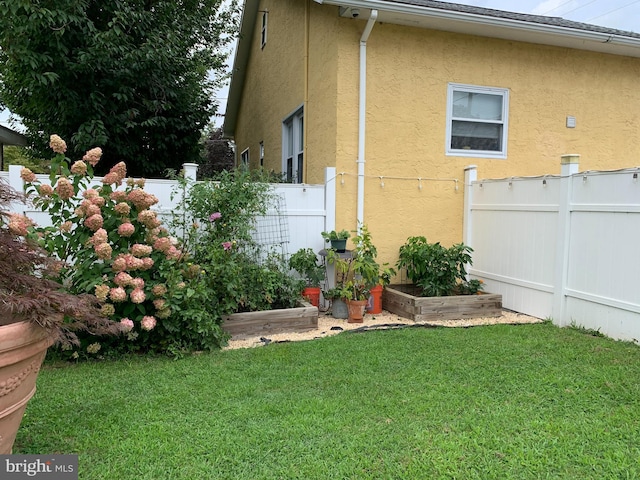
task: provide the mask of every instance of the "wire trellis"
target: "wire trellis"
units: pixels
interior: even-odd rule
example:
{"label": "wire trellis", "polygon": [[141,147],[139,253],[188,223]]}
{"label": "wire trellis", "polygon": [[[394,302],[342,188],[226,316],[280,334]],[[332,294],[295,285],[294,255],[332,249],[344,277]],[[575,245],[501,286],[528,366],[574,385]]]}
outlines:
{"label": "wire trellis", "polygon": [[266,215],[255,217],[252,236],[254,242],[258,245],[257,259],[260,263],[264,263],[269,257],[277,256],[283,259],[288,259],[288,245],[290,242],[289,227],[286,215],[286,201],[283,194],[274,195],[272,204]]}

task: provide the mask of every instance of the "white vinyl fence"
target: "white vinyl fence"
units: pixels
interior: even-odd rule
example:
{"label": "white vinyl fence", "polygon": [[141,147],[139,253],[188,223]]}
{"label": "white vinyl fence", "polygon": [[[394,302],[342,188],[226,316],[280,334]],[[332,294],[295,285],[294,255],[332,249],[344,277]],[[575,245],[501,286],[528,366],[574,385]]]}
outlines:
{"label": "white vinyl fence", "polygon": [[487,291],[503,294],[504,307],[540,318],[552,318],[554,323],[563,326],[573,324],[596,330],[613,338],[640,342],[640,178],[640,167],[615,171],[591,171],[578,173],[578,155],[562,156],[561,176],[519,177],[496,180],[476,180],[476,167],[468,167],[465,177],[465,203],[464,242],[474,249],[471,276],[484,280]]}
{"label": "white vinyl fence", "polygon": [[[335,168],[327,168],[325,174],[326,181],[324,185],[288,184],[273,184],[274,190],[280,199],[278,211],[273,210],[265,217],[257,219],[257,236],[263,240],[271,241],[275,235],[279,237],[275,240],[284,242],[283,251],[293,253],[301,248],[312,248],[316,253],[324,247],[324,241],[321,236],[322,231],[335,229]],[[181,200],[179,196],[172,199],[172,193],[177,187],[176,181],[160,179],[146,179],[144,191],[156,195],[160,202],[152,208],[163,217],[175,211]],[[25,214],[40,225],[49,225],[50,221],[48,214],[41,212],[28,205],[16,204],[11,207],[14,212]],[[0,178],[4,178],[15,190],[23,191],[23,182],[20,175],[21,166],[11,165],[8,172],[0,172]],[[195,179],[197,168],[196,164],[183,164],[185,175],[189,178]],[[36,175],[42,181],[48,181],[48,175]],[[100,184],[101,178],[95,177],[95,184]]]}

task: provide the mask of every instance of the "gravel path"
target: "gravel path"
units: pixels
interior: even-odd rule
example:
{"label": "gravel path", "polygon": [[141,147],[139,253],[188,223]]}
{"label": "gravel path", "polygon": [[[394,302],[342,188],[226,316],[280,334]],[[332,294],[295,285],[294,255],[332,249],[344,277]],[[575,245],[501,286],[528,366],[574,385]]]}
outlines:
{"label": "gravel path", "polygon": [[265,345],[272,342],[297,341],[302,341],[331,336],[347,330],[361,329],[394,328],[392,326],[426,324],[435,326],[454,327],[464,327],[499,324],[520,324],[541,323],[540,319],[510,311],[504,310],[501,317],[490,317],[456,320],[421,322],[416,322],[385,311],[381,314],[375,315],[365,315],[364,322],[359,324],[348,323],[346,319],[336,319],[329,315],[321,313],[318,322],[318,328],[310,331],[297,333],[293,332],[275,334],[271,334],[266,337],[258,336],[239,335],[231,338],[226,349],[251,348]]}

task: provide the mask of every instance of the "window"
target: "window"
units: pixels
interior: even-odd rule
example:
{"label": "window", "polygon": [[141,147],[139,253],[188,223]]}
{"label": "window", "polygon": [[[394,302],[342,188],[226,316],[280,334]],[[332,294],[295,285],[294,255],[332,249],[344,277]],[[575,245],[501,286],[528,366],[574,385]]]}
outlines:
{"label": "window", "polygon": [[286,119],[283,123],[283,173],[285,173],[288,182],[297,183],[303,183],[304,153],[304,141],[303,136],[304,128],[303,111],[301,107],[300,109]]}
{"label": "window", "polygon": [[509,91],[504,89],[453,84],[449,84],[447,102],[447,139],[446,154],[469,157],[506,158],[508,115]]}
{"label": "window", "polygon": [[267,24],[268,12],[266,11],[262,11],[261,32],[261,48],[264,48],[266,44],[267,40]]}
{"label": "window", "polygon": [[259,144],[259,154],[260,166],[261,168],[264,167],[264,143],[262,140]]}
{"label": "window", "polygon": [[240,166],[242,170],[247,171],[249,170],[250,163],[249,150],[247,147],[241,154],[241,162]]}

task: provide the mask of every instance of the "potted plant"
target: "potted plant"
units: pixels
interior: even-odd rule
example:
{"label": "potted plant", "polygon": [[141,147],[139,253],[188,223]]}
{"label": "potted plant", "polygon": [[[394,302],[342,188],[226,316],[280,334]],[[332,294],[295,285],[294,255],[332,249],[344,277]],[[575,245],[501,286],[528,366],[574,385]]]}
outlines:
{"label": "potted plant", "polygon": [[346,243],[350,236],[350,232],[346,230],[337,231],[333,230],[329,232],[321,232],[322,237],[325,239],[325,242],[330,243],[332,250],[336,250],[337,252],[344,253],[346,249]]}
{"label": "potted plant", "polygon": [[308,248],[302,248],[292,255],[289,260],[289,267],[298,273],[306,285],[302,292],[302,296],[308,298],[311,304],[318,307],[321,292],[320,285],[325,275],[325,271],[324,266],[318,263],[318,257],[312,249]]}
{"label": "potted plant", "polygon": [[371,289],[379,284],[380,278],[379,266],[375,259],[376,251],[371,241],[371,236],[366,225],[362,225],[359,233],[353,238],[354,248],[349,257],[343,258],[335,252],[331,251],[327,257],[329,262],[335,264],[341,294],[347,304],[349,311],[348,319],[349,323],[362,323],[365,308],[368,303]]}
{"label": "potted plant", "polygon": [[337,282],[335,287],[323,292],[323,297],[331,302],[331,313],[334,318],[343,319],[348,319],[348,308],[345,299],[348,295],[348,292],[345,292],[343,282]]}
{"label": "potted plant", "polygon": [[67,346],[78,342],[74,332],[83,330],[102,335],[121,331],[119,324],[109,321],[101,315],[95,295],[72,295],[64,291],[62,285],[55,281],[57,263],[33,242],[24,238],[31,223],[25,216],[8,213],[10,203],[14,201],[25,201],[23,197],[0,180],[0,273],[0,366],[0,454],[10,454],[27,402],[35,392],[36,378],[48,347],[57,342]]}
{"label": "potted plant", "polygon": [[411,283],[407,285],[391,285],[385,288],[383,297],[388,304],[387,309],[393,313],[419,321],[438,319],[443,320],[467,318],[481,316],[498,316],[502,314],[502,300],[499,294],[486,294],[481,291],[483,286],[480,280],[467,278],[467,266],[472,264],[471,254],[473,249],[461,243],[447,248],[438,243],[429,243],[424,236],[411,237],[400,248],[397,267],[404,270],[406,276]]}

